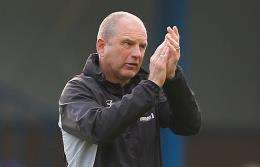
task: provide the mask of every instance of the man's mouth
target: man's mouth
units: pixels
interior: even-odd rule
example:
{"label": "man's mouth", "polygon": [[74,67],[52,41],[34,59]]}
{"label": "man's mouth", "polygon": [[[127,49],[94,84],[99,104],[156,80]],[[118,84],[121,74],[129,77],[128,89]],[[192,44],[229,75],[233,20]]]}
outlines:
{"label": "man's mouth", "polygon": [[139,65],[136,63],[126,63],[126,65],[125,63],[126,67],[131,69],[134,68],[135,68]]}

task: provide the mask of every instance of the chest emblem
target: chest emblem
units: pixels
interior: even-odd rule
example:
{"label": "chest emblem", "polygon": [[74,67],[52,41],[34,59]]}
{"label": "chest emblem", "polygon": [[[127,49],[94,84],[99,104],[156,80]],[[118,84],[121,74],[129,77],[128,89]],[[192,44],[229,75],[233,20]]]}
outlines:
{"label": "chest emblem", "polygon": [[151,120],[155,118],[154,114],[152,113],[148,116],[144,117],[140,117],[140,122],[146,122]]}
{"label": "chest emblem", "polygon": [[112,104],[113,101],[111,100],[106,100],[106,102],[105,102],[107,106],[106,107],[110,108]]}

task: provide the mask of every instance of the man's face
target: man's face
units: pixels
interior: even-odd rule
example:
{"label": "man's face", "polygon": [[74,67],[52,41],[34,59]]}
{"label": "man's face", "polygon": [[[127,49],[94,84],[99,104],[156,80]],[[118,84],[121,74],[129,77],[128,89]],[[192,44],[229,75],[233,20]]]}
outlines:
{"label": "man's face", "polygon": [[115,28],[115,34],[105,42],[102,59],[103,63],[105,64],[106,72],[111,79],[117,81],[126,81],[130,79],[136,75],[140,68],[142,63],[145,51],[147,44],[147,36],[145,28],[142,24],[134,20],[122,18],[117,24]]}

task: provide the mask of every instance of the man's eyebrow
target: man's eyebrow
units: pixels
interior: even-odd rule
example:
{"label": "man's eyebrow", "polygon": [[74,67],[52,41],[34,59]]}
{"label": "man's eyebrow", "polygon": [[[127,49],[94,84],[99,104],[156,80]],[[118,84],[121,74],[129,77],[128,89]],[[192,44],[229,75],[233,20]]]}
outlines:
{"label": "man's eyebrow", "polygon": [[135,41],[129,38],[125,38],[121,41],[134,42],[135,42]]}
{"label": "man's eyebrow", "polygon": [[[126,38],[122,39],[122,42],[128,42],[132,44],[136,43],[136,41],[128,37],[124,37]],[[140,42],[140,45],[144,47],[147,47],[148,43],[147,41],[143,41],[145,42]]]}

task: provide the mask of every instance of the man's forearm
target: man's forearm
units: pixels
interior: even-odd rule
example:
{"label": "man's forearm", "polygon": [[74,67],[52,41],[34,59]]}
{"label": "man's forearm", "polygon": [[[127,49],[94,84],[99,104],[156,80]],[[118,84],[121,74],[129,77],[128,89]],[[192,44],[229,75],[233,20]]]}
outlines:
{"label": "man's forearm", "polygon": [[174,118],[173,122],[175,125],[175,131],[179,134],[186,135],[190,135],[198,133],[200,129],[201,125],[201,113],[199,109],[199,107],[194,94],[190,87],[188,85],[185,79],[182,71],[180,66],[179,65],[176,71],[176,75],[173,79],[169,80],[165,83],[163,88],[168,100],[169,106]]}

